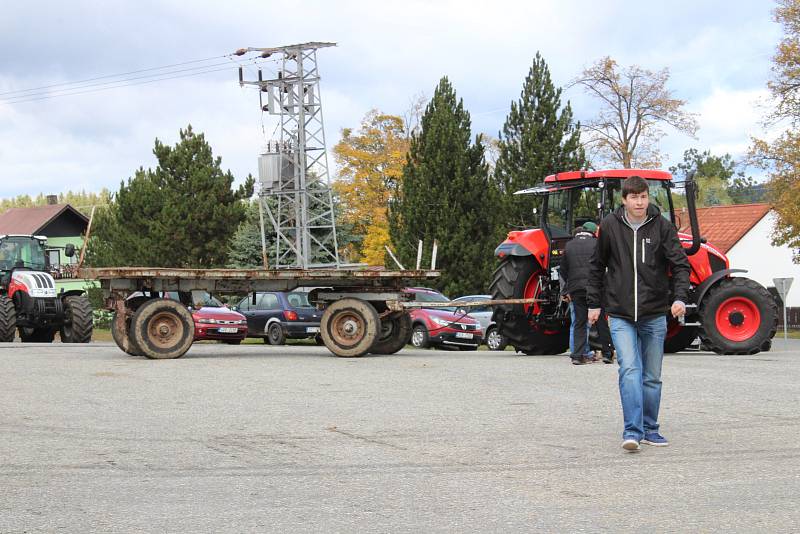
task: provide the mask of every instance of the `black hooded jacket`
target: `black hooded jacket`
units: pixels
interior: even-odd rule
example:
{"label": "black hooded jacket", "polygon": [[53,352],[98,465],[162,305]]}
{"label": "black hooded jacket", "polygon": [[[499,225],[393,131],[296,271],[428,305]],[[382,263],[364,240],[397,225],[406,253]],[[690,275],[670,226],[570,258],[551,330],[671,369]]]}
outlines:
{"label": "black hooded jacket", "polygon": [[578,292],[585,292],[588,283],[590,264],[596,245],[596,238],[590,231],[579,232],[572,240],[566,244],[564,251],[564,255],[560,269],[560,275],[564,283],[561,291],[562,295],[568,295]]}
{"label": "black hooded jacket", "polygon": [[[690,264],[677,235],[676,229],[670,221],[662,216],[659,209],[652,204],[648,206],[645,222],[635,232],[624,218],[624,205],[601,221],[597,246],[592,257],[587,292],[587,304],[590,309],[604,308],[609,315],[635,321],[666,314],[674,300],[687,302],[689,287]],[[670,284],[669,272],[673,276]]]}

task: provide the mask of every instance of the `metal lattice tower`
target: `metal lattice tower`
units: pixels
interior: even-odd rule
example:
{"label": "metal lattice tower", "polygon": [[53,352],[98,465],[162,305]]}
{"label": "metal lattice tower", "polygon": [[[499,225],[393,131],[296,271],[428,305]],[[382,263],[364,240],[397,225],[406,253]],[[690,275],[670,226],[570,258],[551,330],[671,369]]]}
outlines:
{"label": "metal lattice tower", "polygon": [[264,59],[276,54],[279,67],[277,78],[264,80],[260,69],[257,81],[245,81],[241,67],[239,73],[240,85],[258,85],[262,111],[279,117],[280,139],[267,142],[266,150],[259,158],[260,201],[274,230],[276,250],[271,268],[318,268],[339,266],[338,249],[332,196],[331,192],[319,84],[320,79],[317,61],[317,49],[334,46],[335,43],[313,42],[274,48],[250,48],[237,50],[237,56],[256,51]]}

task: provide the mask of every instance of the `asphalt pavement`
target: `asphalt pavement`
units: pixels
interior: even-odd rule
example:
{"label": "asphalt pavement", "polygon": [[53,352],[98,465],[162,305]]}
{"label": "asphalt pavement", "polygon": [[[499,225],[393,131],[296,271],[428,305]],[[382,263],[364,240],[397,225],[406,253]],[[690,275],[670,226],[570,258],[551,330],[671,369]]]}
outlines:
{"label": "asphalt pavement", "polygon": [[570,366],[568,356],[531,357],[507,352],[458,352],[406,349],[394,355],[340,360],[320,347],[200,344],[180,360],[154,361],[127,356],[110,343],[82,345],[0,344],[0,533],[59,532],[616,532],[638,530],[649,532],[797,532],[800,528],[800,341],[776,340],[773,351],[752,356],[719,356],[703,352],[666,356],[663,371],[662,432],[672,444],[634,454],[623,452],[615,365]]}

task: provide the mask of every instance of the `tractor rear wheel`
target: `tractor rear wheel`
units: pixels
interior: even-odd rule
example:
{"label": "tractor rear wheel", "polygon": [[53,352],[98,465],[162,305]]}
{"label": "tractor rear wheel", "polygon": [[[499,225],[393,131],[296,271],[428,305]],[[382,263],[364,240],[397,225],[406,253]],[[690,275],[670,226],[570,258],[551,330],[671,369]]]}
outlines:
{"label": "tractor rear wheel", "polygon": [[91,342],[93,330],[93,318],[91,305],[89,299],[83,295],[74,295],[64,298],[63,304],[65,320],[60,330],[60,335],[62,343],[87,343]]}
{"label": "tractor rear wheel", "polygon": [[770,342],[776,333],[778,317],[776,303],[768,291],[760,284],[750,279],[738,277],[724,279],[710,289],[700,304],[699,312],[702,325],[700,335],[704,345],[718,354],[755,354],[770,346]]}
{"label": "tractor rear wheel", "polygon": [[[560,354],[567,350],[569,343],[569,329],[565,327],[559,330],[547,331],[528,320],[527,310],[530,305],[517,304],[497,305],[492,318],[498,326],[498,330],[517,351],[530,355]],[[533,297],[541,274],[541,269],[533,256],[510,256],[503,259],[495,271],[489,288],[493,299],[516,299]]]}
{"label": "tractor rear wheel", "polygon": [[412,332],[412,321],[408,312],[401,312],[387,316],[381,319],[378,337],[368,352],[378,355],[387,355],[396,353],[404,347],[410,340]]}
{"label": "tractor rear wheel", "polygon": [[13,342],[15,336],[16,326],[16,313],[15,308],[11,299],[4,295],[0,295],[0,342]]}

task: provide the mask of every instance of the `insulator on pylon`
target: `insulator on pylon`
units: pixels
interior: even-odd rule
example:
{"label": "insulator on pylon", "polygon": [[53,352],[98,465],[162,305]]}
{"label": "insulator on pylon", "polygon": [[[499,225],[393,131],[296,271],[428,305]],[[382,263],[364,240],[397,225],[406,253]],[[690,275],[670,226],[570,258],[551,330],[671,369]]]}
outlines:
{"label": "insulator on pylon", "polygon": [[239,80],[240,86],[243,85],[244,82],[243,77],[243,68],[241,67],[240,66],[238,70],[239,72]]}
{"label": "insulator on pylon", "polygon": [[265,112],[269,112],[269,108],[268,105],[263,105],[262,107],[262,111]]}
{"label": "insulator on pylon", "polygon": [[264,58],[268,58],[273,54],[270,52],[265,52],[267,51],[263,52],[262,51],[261,57]]}
{"label": "insulator on pylon", "polygon": [[261,82],[263,81],[262,71],[260,68],[258,71],[258,81]]}
{"label": "insulator on pylon", "polygon": [[243,48],[239,48],[241,49],[237,49],[234,53],[234,55],[239,56],[241,56],[247,53],[247,49]]}

